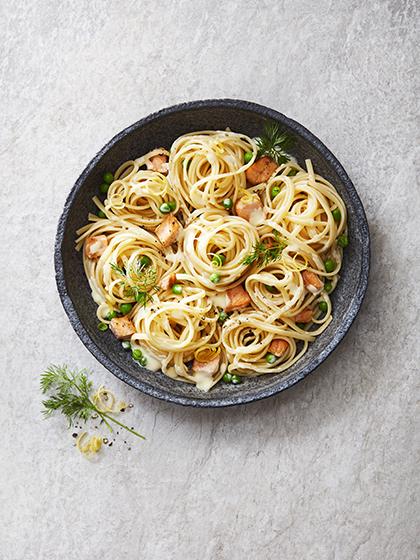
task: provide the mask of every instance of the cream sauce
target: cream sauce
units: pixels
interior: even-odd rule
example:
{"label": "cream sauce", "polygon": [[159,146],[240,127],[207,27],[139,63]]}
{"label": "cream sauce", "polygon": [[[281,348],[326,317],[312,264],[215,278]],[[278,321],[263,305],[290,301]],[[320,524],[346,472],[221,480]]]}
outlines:
{"label": "cream sauce", "polygon": [[147,349],[142,346],[139,346],[139,349],[142,351],[143,355],[147,360],[146,369],[155,372],[159,371],[161,368],[161,361]]}
{"label": "cream sauce", "polygon": [[249,222],[254,226],[262,225],[265,221],[265,212],[263,208],[257,208],[251,212]]}
{"label": "cream sauce", "polygon": [[227,302],[227,298],[226,294],[221,293],[223,294],[217,294],[208,296],[212,304],[217,307],[223,308],[226,306]]}
{"label": "cream sauce", "polygon": [[213,375],[210,374],[205,372],[204,370],[201,370],[197,372],[194,372],[194,380],[196,384],[197,388],[205,392],[209,391],[209,390],[214,384]]}

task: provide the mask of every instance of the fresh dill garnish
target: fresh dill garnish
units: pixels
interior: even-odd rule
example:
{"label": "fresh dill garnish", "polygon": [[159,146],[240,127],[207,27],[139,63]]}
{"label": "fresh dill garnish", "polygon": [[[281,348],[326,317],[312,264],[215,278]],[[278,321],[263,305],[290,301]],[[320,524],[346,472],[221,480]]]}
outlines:
{"label": "fresh dill garnish", "polygon": [[280,130],[279,124],[274,122],[266,122],[264,126],[264,130],[262,135],[255,139],[258,149],[258,157],[264,156],[268,156],[272,159],[279,165],[280,165],[289,161],[290,157],[286,151],[293,146],[293,141],[290,136]]}
{"label": "fresh dill garnish", "polygon": [[126,276],[126,271],[124,268],[120,267],[113,263],[110,264],[110,265],[113,270],[119,274],[123,276]]}
{"label": "fresh dill garnish", "polygon": [[43,413],[45,417],[51,416],[54,412],[59,411],[67,418],[70,427],[78,420],[87,421],[95,414],[99,416],[112,433],[113,429],[110,422],[112,422],[140,438],[145,440],[145,437],[114,418],[109,412],[105,412],[96,407],[90,397],[93,387],[86,370],[78,371],[70,371],[67,365],[50,365],[45,372],[41,374],[40,385],[43,394],[50,393],[50,396],[42,402],[44,408]]}
{"label": "fresh dill garnish", "polygon": [[149,301],[152,301],[152,294],[158,292],[159,288],[157,284],[157,270],[149,265],[142,263],[139,258],[135,264],[130,266],[128,270],[124,268],[120,267],[113,263],[109,266],[122,277],[121,282],[124,287],[124,294],[128,297],[132,298],[143,307],[145,307]]}
{"label": "fresh dill garnish", "polygon": [[282,239],[277,231],[274,231],[275,243],[269,245],[263,242],[257,242],[253,247],[253,251],[247,256],[242,264],[249,265],[256,263],[264,265],[277,261],[281,256],[283,249],[287,246],[287,242],[283,239]]}

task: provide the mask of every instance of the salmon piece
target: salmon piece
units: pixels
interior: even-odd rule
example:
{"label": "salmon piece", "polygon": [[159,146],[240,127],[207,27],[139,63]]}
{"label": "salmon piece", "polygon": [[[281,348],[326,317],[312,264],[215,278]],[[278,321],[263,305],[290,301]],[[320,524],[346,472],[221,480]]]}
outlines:
{"label": "salmon piece", "polygon": [[226,291],[227,302],[223,311],[228,312],[246,307],[250,304],[251,300],[249,295],[241,285],[232,288]]}
{"label": "salmon piece", "polygon": [[201,362],[196,359],[194,359],[192,370],[195,373],[200,373],[210,377],[217,373],[219,369],[220,363],[220,354],[210,361],[206,362]]}
{"label": "salmon piece", "polygon": [[311,293],[315,294],[322,290],[324,286],[323,282],[320,279],[316,274],[305,269],[302,273],[304,284]]}
{"label": "salmon piece", "polygon": [[245,172],[247,181],[252,185],[256,185],[263,182],[267,182],[276,169],[279,167],[277,163],[267,156],[257,159]]}
{"label": "salmon piece", "polygon": [[104,252],[108,245],[108,241],[106,235],[100,235],[96,236],[92,236],[87,238],[84,245],[85,255],[90,259],[96,259],[100,257]]}
{"label": "salmon piece", "polygon": [[287,341],[283,339],[273,339],[269,347],[268,351],[278,357],[282,356],[288,349],[289,345]]}
{"label": "salmon piece", "polygon": [[168,215],[163,221],[156,229],[155,232],[161,243],[163,247],[167,247],[175,242],[182,227],[179,221],[172,215]]}
{"label": "salmon piece", "polygon": [[246,220],[252,224],[257,225],[265,220],[265,215],[262,203],[259,197],[256,194],[251,197],[247,195],[244,196],[237,201],[235,205],[235,211],[236,215]]}
{"label": "salmon piece", "polygon": [[163,174],[167,174],[169,170],[168,156],[164,154],[159,154],[150,158],[150,159],[146,164],[148,170],[156,171]]}
{"label": "salmon piece", "polygon": [[311,322],[313,316],[313,312],[312,310],[307,308],[299,313],[294,317],[295,322],[298,323],[307,323]]}
{"label": "salmon piece", "polygon": [[172,274],[165,276],[160,282],[160,288],[163,290],[167,290],[171,288],[176,282],[176,275],[177,274],[173,273]]}
{"label": "salmon piece", "polygon": [[121,317],[113,318],[110,322],[110,328],[115,337],[120,340],[126,340],[130,339],[132,335],[136,332],[134,325],[130,319],[126,315]]}

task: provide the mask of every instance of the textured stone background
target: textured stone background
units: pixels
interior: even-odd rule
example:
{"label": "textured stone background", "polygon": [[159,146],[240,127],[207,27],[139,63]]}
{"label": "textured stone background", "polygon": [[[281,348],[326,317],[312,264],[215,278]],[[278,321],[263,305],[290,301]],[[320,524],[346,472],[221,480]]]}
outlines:
{"label": "textured stone background", "polygon": [[[419,335],[419,187],[416,68],[419,12],[415,0],[373,1],[214,1],[145,2],[89,1],[0,2],[1,80],[1,228],[0,258],[2,262],[0,344],[2,365],[0,478],[0,556],[2,560],[147,559],[415,560],[419,558]],[[56,294],[52,257],[56,222],[72,183],[95,152],[119,130],[152,111],[180,101],[211,97],[237,97],[267,104],[302,122],[328,145],[343,163],[365,203],[373,241],[371,284],[362,311],[340,348],[313,376],[278,397],[241,408],[210,411],[184,409],[145,397],[117,381],[92,358],[71,329]],[[44,423],[40,415],[39,372],[50,362],[64,362],[94,369],[94,381],[108,385],[136,406],[125,418],[148,436],[147,443],[134,442],[130,452],[121,439],[94,464],[79,455],[61,417]]]}

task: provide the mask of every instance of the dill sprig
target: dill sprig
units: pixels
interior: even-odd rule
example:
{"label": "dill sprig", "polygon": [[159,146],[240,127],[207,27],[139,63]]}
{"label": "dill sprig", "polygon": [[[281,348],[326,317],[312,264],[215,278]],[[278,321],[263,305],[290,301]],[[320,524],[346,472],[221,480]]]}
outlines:
{"label": "dill sprig", "polygon": [[111,262],[111,268],[121,276],[124,278],[120,282],[124,284],[124,292],[126,296],[132,298],[143,307],[145,307],[149,301],[152,301],[152,294],[158,292],[159,288],[157,284],[157,270],[149,265],[141,263],[141,261],[137,259],[136,263],[127,270]]}
{"label": "dill sprig", "polygon": [[247,256],[242,264],[249,265],[256,263],[261,264],[264,266],[279,259],[283,250],[287,245],[286,241],[280,237],[277,231],[275,230],[274,235],[276,242],[270,245],[263,242],[258,242],[254,244],[252,253]]}
{"label": "dill sprig", "polygon": [[104,412],[97,408],[90,397],[93,388],[93,384],[88,378],[88,373],[86,370],[76,371],[70,371],[67,365],[50,365],[47,369],[41,376],[40,383],[42,394],[52,393],[46,400],[42,401],[44,408],[43,413],[45,417],[49,417],[55,412],[60,411],[67,419],[70,427],[78,420],[87,421],[91,418],[93,414],[97,414],[112,433],[113,429],[110,422],[112,422],[131,433],[144,440],[145,437],[116,419],[108,412]]}
{"label": "dill sprig", "polygon": [[280,165],[289,161],[290,157],[286,151],[291,148],[293,144],[292,138],[280,130],[279,124],[274,122],[266,122],[264,126],[264,131],[262,135],[255,139],[258,149],[258,157],[265,155],[270,157],[272,159],[279,165]]}

